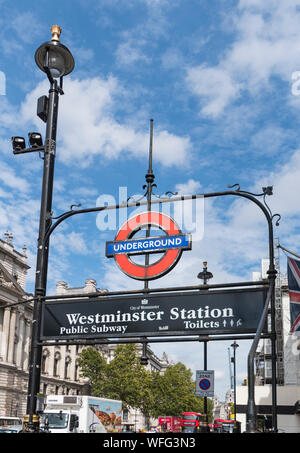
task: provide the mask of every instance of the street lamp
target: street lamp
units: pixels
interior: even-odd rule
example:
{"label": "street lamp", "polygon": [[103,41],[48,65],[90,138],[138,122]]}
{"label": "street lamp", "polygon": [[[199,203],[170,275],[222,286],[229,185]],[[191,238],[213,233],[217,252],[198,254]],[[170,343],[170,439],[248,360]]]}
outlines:
{"label": "street lamp", "polygon": [[[212,278],[213,278],[213,274],[209,271],[207,269],[207,263],[205,260],[203,263],[203,271],[198,274],[197,277],[198,278],[202,280],[203,280],[203,285],[207,285],[207,281]],[[207,397],[204,397],[204,412],[206,415],[206,428],[209,433],[208,420],[208,414]],[[204,349],[204,371],[208,370],[207,369],[207,341],[203,341]]]}
{"label": "street lamp", "polygon": [[209,279],[213,278],[213,274],[207,270],[207,263],[205,260],[203,263],[203,271],[198,274],[197,277],[198,278],[203,280],[203,285],[206,285]]}
{"label": "street lamp", "polygon": [[231,359],[232,363],[233,361],[234,369],[234,419],[236,423],[236,350],[239,346],[236,342],[235,340],[232,345],[231,343],[231,347],[233,348],[233,356]]}
{"label": "street lamp", "polygon": [[60,43],[60,35],[62,30],[59,26],[55,25],[51,27],[52,36],[51,40],[41,45],[37,50],[35,54],[35,60],[37,65],[41,70],[47,74],[50,83],[53,83],[54,79],[58,78],[62,81],[63,76],[67,75],[73,71],[75,65],[73,56],[67,47]]}
{"label": "street lamp", "polygon": [[[39,232],[37,252],[35,290],[35,299],[33,309],[33,315],[29,371],[27,410],[27,414],[24,418],[26,431],[38,431],[37,398],[40,386],[42,348],[40,341],[41,307],[43,298],[46,294],[47,275],[48,269],[49,239],[45,239],[52,222],[51,218],[54,174],[54,168],[56,149],[56,138],[59,94],[62,94],[63,77],[74,70],[74,60],[70,51],[60,41],[61,28],[56,25],[51,27],[52,37],[50,41],[43,44],[38,48],[35,54],[35,60],[39,68],[46,73],[50,84],[49,96],[44,96],[38,99],[37,114],[46,124],[46,136],[44,146],[40,133],[29,133],[30,148],[26,148],[25,141],[22,137],[12,137],[14,155],[27,152],[44,151],[44,162],[42,188]],[[59,86],[57,81],[58,77],[60,81]]]}

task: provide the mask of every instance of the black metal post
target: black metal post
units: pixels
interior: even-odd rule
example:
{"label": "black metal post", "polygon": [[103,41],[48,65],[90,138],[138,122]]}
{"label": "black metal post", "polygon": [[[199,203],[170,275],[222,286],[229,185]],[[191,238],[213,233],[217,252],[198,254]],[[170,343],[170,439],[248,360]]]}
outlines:
{"label": "black metal post", "polygon": [[239,345],[238,345],[235,340],[231,346],[233,349],[233,357],[232,359],[233,363],[234,381],[234,419],[236,423],[236,411],[237,407],[236,396],[236,350]]}
{"label": "black metal post", "polygon": [[237,408],[236,399],[236,350],[234,347],[234,419],[236,422],[236,406]]}
{"label": "black metal post", "polygon": [[[255,393],[255,382],[254,361],[256,350],[267,319],[271,297],[274,292],[274,281],[272,281],[268,291],[264,308],[259,324],[258,328],[248,355],[248,394],[247,417],[247,427],[246,432],[252,433],[256,433],[256,416]],[[273,393],[272,405],[273,421],[274,425],[272,426],[277,426],[277,415],[276,392],[276,384],[275,387],[275,396]]]}
{"label": "black metal post", "polygon": [[[207,371],[207,341],[205,341],[203,342],[204,350],[204,371]],[[207,397],[204,397],[204,412],[206,416],[206,429],[208,429],[208,412],[207,401]]]}
{"label": "black metal post", "polygon": [[271,380],[272,382],[272,431],[278,433],[277,408],[277,351],[276,318],[275,295],[275,283],[277,271],[276,270],[273,262],[273,265],[270,264],[269,270],[267,272],[270,283],[273,289],[271,296],[270,306],[271,310],[271,352],[272,374]]}
{"label": "black metal post", "polygon": [[46,133],[44,159],[40,217],[36,270],[35,289],[35,297],[33,314],[31,346],[29,362],[29,377],[28,388],[27,411],[29,429],[37,429],[35,425],[38,421],[35,415],[37,402],[37,395],[39,391],[41,370],[42,346],[40,344],[40,333],[41,309],[42,299],[46,294],[46,290],[48,266],[49,238],[45,241],[46,235],[51,225],[52,198],[53,192],[54,169],[56,146],[57,119],[58,111],[59,90],[58,85],[55,79],[51,85],[49,92],[49,106]]}

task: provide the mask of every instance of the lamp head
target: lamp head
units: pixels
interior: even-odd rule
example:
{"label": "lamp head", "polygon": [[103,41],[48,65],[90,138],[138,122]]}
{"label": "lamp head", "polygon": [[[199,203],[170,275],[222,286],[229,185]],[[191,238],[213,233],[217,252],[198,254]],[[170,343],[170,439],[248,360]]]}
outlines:
{"label": "lamp head", "polygon": [[232,345],[231,343],[231,347],[233,347],[235,349],[239,347],[239,346],[236,342],[235,340]]}
{"label": "lamp head", "polygon": [[149,360],[147,354],[147,343],[143,343],[142,352],[142,356],[141,354],[140,361],[141,365],[148,365]]}
{"label": "lamp head", "polygon": [[30,132],[32,133],[28,133],[29,141],[30,146],[33,147],[41,147],[43,146],[43,142],[41,134],[36,132]]}
{"label": "lamp head", "polygon": [[26,148],[25,138],[23,137],[15,136],[11,138],[13,149],[13,151],[19,151]]}
{"label": "lamp head", "polygon": [[209,271],[207,269],[207,263],[205,260],[203,263],[203,271],[198,274],[197,277],[198,278],[204,281],[203,282],[205,285],[209,279],[213,278],[213,274]]}
{"label": "lamp head", "polygon": [[35,54],[35,60],[38,67],[45,73],[50,72],[53,78],[59,78],[69,74],[73,71],[75,64],[74,59],[71,53],[67,47],[60,43],[60,35],[62,30],[59,26],[55,25],[51,27],[52,36],[51,40],[41,45],[37,50]]}
{"label": "lamp head", "polygon": [[141,365],[148,365],[149,360],[147,356],[142,355],[140,358],[140,361]]}

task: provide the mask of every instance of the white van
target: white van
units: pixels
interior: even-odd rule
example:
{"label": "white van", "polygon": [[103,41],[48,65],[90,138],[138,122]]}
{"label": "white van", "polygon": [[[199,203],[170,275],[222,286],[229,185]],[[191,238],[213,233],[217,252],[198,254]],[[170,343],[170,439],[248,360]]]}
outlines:
{"label": "white van", "polygon": [[17,417],[0,416],[0,433],[17,433],[21,431],[22,431],[23,427],[21,418]]}

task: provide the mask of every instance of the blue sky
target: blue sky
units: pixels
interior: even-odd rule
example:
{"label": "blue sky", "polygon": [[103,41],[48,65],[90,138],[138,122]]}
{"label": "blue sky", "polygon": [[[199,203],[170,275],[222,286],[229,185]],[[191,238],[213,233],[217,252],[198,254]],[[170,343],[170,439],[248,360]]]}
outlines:
{"label": "blue sky", "polygon": [[[62,26],[61,42],[68,46],[75,58],[75,71],[64,80],[65,95],[60,98],[53,207],[54,215],[67,211],[72,203],[81,203],[83,207],[94,207],[101,196],[113,197],[118,203],[119,187],[125,187],[129,196],[143,193],[149,146],[149,119],[154,118],[154,153],[153,162],[157,195],[169,190],[187,194],[226,190],[228,184],[239,183],[242,189],[260,193],[263,186],[273,185],[275,194],[267,199],[272,211],[283,216],[275,233],[282,245],[299,253],[298,247],[300,154],[299,149],[300,103],[298,81],[300,68],[300,1],[250,0],[203,1],[185,0],[115,0],[13,1],[0,0],[0,69],[5,76],[5,93],[0,94],[0,231],[2,238],[6,230],[13,232],[15,248],[21,249],[26,243],[30,268],[27,291],[34,289],[35,250],[38,231],[42,168],[42,160],[35,154],[13,156],[9,138],[14,135],[26,136],[29,131],[45,132],[44,124],[36,116],[36,98],[49,92],[45,75],[35,66],[34,53],[38,46],[49,39],[51,24]],[[194,237],[193,250],[185,253],[175,270],[152,285],[197,284],[197,273],[202,269],[202,261],[207,260],[216,283],[251,279],[252,271],[260,270],[260,260],[267,256],[267,239],[265,222],[259,210],[242,199],[215,199],[204,202],[204,236]],[[95,278],[97,286],[111,289],[140,288],[141,284],[121,274],[113,261],[105,258],[105,241],[114,239],[116,231],[100,231],[95,213],[69,219],[57,229],[51,240],[48,292],[53,294],[57,280],[65,280],[70,286],[83,286],[86,278]],[[229,386],[227,343],[210,343],[208,367],[216,370],[216,391],[221,397]],[[183,361],[194,370],[202,368],[202,346],[188,343],[190,353],[187,357],[185,344],[154,346],[158,356],[164,349],[171,359]],[[246,360],[238,362],[239,383],[246,375]],[[249,348],[248,342],[237,351],[245,357]],[[285,257],[281,256],[281,267],[285,269]]]}

